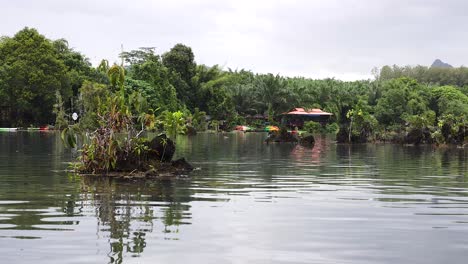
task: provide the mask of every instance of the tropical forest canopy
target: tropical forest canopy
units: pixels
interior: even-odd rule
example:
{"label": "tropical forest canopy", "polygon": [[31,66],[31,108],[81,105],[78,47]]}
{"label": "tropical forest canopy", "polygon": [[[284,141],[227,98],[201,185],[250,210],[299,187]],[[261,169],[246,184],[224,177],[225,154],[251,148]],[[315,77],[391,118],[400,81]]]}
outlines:
{"label": "tropical forest canopy", "polygon": [[341,126],[347,124],[355,117],[358,127],[370,127],[374,130],[397,130],[409,125],[435,125],[444,121],[464,123],[468,115],[468,67],[445,68],[418,66],[385,66],[375,72],[375,80],[343,81],[332,79],[317,80],[298,77],[287,77],[271,74],[257,74],[247,70],[225,70],[216,65],[210,66],[197,64],[191,48],[179,43],[165,53],[158,54],[154,48],[142,48],[121,53],[123,72],[114,67],[103,60],[97,68],[93,67],[85,55],[71,48],[65,39],[49,40],[33,28],[24,28],[13,36],[0,38],[0,127],[22,127],[54,124],[61,108],[67,115],[77,111],[90,128],[93,124],[92,117],[100,100],[109,93],[119,91],[128,97],[136,92],[145,99],[145,105],[155,113],[180,111],[189,116],[203,111],[215,120],[225,120],[231,125],[246,123],[247,116],[262,115],[267,117],[273,122],[282,113],[294,107],[321,108],[334,114],[331,121]]}

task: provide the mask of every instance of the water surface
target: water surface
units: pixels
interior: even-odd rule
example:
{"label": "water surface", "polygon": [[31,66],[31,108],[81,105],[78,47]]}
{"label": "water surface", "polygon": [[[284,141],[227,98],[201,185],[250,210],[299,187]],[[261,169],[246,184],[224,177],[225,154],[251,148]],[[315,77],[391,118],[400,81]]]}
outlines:
{"label": "water surface", "polygon": [[318,138],[314,149],[288,144],[264,144],[265,133],[200,134],[194,137],[179,137],[177,156],[184,156],[200,170],[172,182],[137,182],[82,178],[66,173],[67,163],[76,158],[76,153],[63,148],[58,134],[37,132],[0,133],[0,263],[325,263],[465,263],[468,258],[468,213],[467,150],[454,148],[413,147],[394,145],[338,145],[324,138]]}

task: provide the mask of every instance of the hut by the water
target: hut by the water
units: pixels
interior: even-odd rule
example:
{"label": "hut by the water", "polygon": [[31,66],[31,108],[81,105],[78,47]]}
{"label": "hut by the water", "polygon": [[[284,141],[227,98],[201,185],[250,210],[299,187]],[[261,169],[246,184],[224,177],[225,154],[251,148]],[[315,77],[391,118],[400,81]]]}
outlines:
{"label": "hut by the water", "polygon": [[289,111],[282,114],[281,123],[286,126],[292,129],[296,127],[300,129],[304,127],[304,122],[308,121],[312,121],[320,123],[323,125],[327,123],[332,115],[332,113],[329,113],[317,108],[311,109],[298,108],[294,108]]}

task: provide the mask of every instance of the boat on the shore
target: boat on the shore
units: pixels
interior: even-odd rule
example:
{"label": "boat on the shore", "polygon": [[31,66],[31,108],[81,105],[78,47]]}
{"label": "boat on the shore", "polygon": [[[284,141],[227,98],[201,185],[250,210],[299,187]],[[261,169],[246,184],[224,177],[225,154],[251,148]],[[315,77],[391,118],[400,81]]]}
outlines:
{"label": "boat on the shore", "polygon": [[42,126],[40,127],[29,127],[28,126],[27,131],[46,131],[50,130],[49,126]]}
{"label": "boat on the shore", "polygon": [[252,130],[252,128],[244,125],[239,125],[235,127],[235,131],[241,131],[246,132]]}
{"label": "boat on the shore", "polygon": [[39,127],[35,127],[19,128],[4,128],[0,127],[0,132],[9,132],[26,131],[30,131],[28,132],[35,131],[47,131],[51,130],[49,126],[43,126]]}
{"label": "boat on the shore", "polygon": [[19,128],[0,128],[0,132],[16,132],[18,129]]}

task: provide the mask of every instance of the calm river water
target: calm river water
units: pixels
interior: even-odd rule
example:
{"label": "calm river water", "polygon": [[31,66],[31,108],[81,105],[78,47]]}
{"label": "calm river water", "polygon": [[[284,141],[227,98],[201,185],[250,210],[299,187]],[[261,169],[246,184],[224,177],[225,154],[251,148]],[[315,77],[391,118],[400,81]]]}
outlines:
{"label": "calm river water", "polygon": [[128,182],[79,178],[64,171],[76,154],[63,148],[58,133],[0,133],[0,263],[278,263],[466,263],[468,256],[468,149],[399,146],[395,145],[338,145],[329,140],[318,138],[314,149],[293,145],[263,144],[266,134],[257,133],[202,134],[189,138],[179,137],[177,156],[184,156],[199,169],[189,178],[183,178],[170,182]]}

